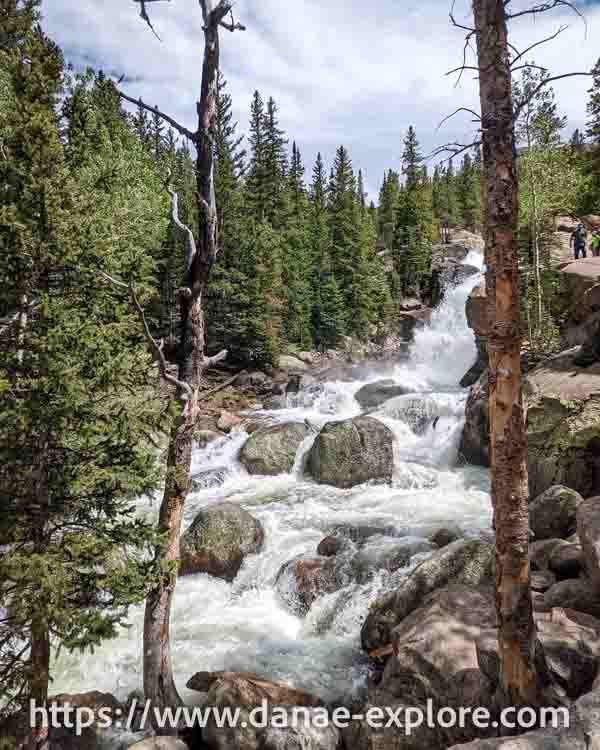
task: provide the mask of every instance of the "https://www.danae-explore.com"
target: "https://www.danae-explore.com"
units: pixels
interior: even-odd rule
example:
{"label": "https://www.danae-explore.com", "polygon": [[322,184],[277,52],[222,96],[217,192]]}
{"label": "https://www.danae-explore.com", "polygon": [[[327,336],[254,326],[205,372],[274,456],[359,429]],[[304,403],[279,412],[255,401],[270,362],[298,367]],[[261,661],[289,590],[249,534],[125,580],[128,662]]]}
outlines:
{"label": "https://www.danae-explore.com", "polygon": [[322,729],[333,726],[340,730],[346,728],[353,722],[363,722],[375,730],[392,728],[408,736],[424,725],[433,728],[471,728],[481,730],[504,728],[510,730],[518,729],[526,731],[536,727],[567,728],[569,724],[569,711],[563,707],[544,707],[535,710],[529,707],[507,707],[497,717],[484,707],[435,707],[431,700],[427,700],[425,706],[371,707],[362,713],[354,713],[344,707],[329,709],[325,707],[273,706],[266,700],[250,710],[237,707],[191,707],[185,706],[161,708],[154,706],[148,701],[139,701],[134,699],[126,710],[110,707],[91,708],[64,704],[53,704],[41,707],[31,701],[29,716],[31,727],[68,728],[79,736],[84,730],[94,726],[101,729],[113,728],[128,731],[138,731],[151,727],[169,729],[214,726],[218,728],[296,728],[306,725]]}

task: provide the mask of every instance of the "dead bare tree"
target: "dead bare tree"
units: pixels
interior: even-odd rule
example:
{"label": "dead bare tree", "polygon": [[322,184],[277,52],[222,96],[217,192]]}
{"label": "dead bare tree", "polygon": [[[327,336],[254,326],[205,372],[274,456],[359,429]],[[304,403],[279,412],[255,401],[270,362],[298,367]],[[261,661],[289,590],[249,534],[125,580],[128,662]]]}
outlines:
{"label": "dead bare tree", "polygon": [[[536,706],[561,700],[549,679],[544,654],[537,638],[530,590],[528,489],[526,424],[522,400],[520,288],[518,246],[518,179],[516,159],[515,122],[527,101],[513,101],[512,74],[527,53],[558,36],[564,28],[521,51],[509,42],[508,25],[511,19],[545,12],[558,7],[577,9],[568,0],[550,0],[510,14],[510,0],[472,0],[474,27],[456,22],[453,2],[450,18],[453,25],[467,31],[463,54],[463,65],[454,71],[475,70],[479,82],[480,114],[461,107],[449,117],[463,111],[473,114],[479,125],[477,137],[470,143],[450,143],[436,150],[433,155],[445,153],[455,156],[474,147],[481,147],[483,156],[483,201],[488,318],[490,445],[494,523],[496,534],[496,603],[499,625],[500,672],[498,697],[503,704]],[[542,84],[528,95],[534,97],[543,86],[566,77],[590,74],[585,72],[545,77]],[[476,41],[476,65],[467,65],[467,56],[473,37]]]}
{"label": "dead bare tree", "polygon": [[[177,377],[169,375],[161,345],[152,338],[134,288],[118,280],[110,279],[113,283],[128,289],[163,377],[175,387],[179,408],[170,436],[168,451],[166,484],[159,514],[158,529],[165,541],[154,552],[162,570],[161,578],[147,596],[144,625],[144,690],[146,698],[156,707],[176,706],[182,703],[173,678],[169,632],[171,607],[176,583],[182,520],[185,501],[191,484],[190,476],[193,432],[199,415],[206,370],[227,356],[225,350],[209,358],[205,351],[206,342],[203,299],[218,251],[217,220],[213,170],[213,161],[217,106],[217,81],[219,69],[219,32],[222,27],[229,31],[244,30],[243,26],[234,20],[232,10],[233,0],[199,0],[202,13],[205,47],[199,100],[197,104],[198,130],[194,133],[157,109],[120,92],[122,98],[158,115],[195,144],[197,153],[196,162],[198,225],[196,233],[179,219],[177,194],[166,184],[171,200],[172,220],[186,238],[186,254],[183,277],[179,292],[181,319]],[[156,35],[146,8],[148,3],[162,0],[133,0],[140,5],[140,14]],[[173,729],[156,727],[158,734],[173,733]]]}
{"label": "dead bare tree", "polygon": [[489,397],[493,508],[496,537],[496,603],[499,621],[499,643],[503,692],[510,702],[517,705],[542,705],[538,675],[539,652],[530,591],[527,450],[526,431],[521,392],[521,323],[517,233],[518,211],[518,185],[515,154],[514,117],[505,0],[474,0],[473,9],[476,34],[482,126],[485,216],[486,279],[490,326],[488,333],[489,369]]}

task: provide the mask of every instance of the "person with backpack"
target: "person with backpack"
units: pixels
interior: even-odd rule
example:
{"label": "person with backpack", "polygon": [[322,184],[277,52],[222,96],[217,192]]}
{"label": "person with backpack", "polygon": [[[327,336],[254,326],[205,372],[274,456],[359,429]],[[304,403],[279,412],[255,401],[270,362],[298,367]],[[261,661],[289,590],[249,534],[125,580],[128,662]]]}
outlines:
{"label": "person with backpack", "polygon": [[586,248],[587,236],[587,232],[582,222],[580,222],[572,234],[569,245],[574,247],[575,260],[579,259],[580,253],[584,259],[587,257]]}
{"label": "person with backpack", "polygon": [[600,257],[600,229],[595,229],[592,234],[591,245],[592,255],[595,257]]}

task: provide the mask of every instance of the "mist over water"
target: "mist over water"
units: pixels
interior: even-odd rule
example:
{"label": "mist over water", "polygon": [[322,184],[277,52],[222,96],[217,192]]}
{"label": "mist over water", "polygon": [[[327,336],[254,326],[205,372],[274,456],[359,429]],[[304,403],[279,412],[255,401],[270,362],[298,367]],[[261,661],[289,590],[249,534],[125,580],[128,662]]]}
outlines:
{"label": "mist over water", "polygon": [[[315,556],[317,544],[334,527],[347,524],[378,526],[388,530],[370,539],[364,550],[378,552],[402,537],[419,537],[441,524],[458,523],[467,534],[489,529],[491,516],[487,472],[473,467],[455,467],[468,392],[456,385],[476,358],[473,336],[465,321],[465,301],[479,277],[475,276],[449,291],[427,327],[418,331],[408,359],[392,367],[374,363],[360,382],[326,382],[301,393],[287,409],[259,414],[278,421],[305,420],[316,426],[362,413],[353,395],[363,385],[385,376],[410,389],[411,393],[388,401],[371,414],[389,426],[394,434],[395,469],[391,485],[366,484],[347,490],[318,485],[303,475],[303,460],[315,436],[308,438],[300,447],[293,473],[272,477],[249,476],[236,457],[248,436],[240,430],[194,453],[193,470],[196,475],[217,469],[188,500],[184,523],[189,524],[201,507],[224,501],[238,502],[263,523],[266,541],[261,554],[248,557],[236,579],[231,584],[203,574],[179,579],[171,621],[172,655],[176,679],[183,698],[196,703],[203,697],[185,690],[185,683],[196,671],[225,669],[249,671],[311,691],[330,701],[359,694],[365,683],[367,665],[360,649],[360,628],[370,604],[384,592],[393,588],[410,567],[391,573],[382,569],[364,583],[349,583],[344,589],[316,600],[305,619],[290,613],[275,589],[275,578],[282,564],[298,555]],[[132,609],[129,628],[90,655],[61,654],[54,666],[53,693],[95,690],[111,692],[121,699],[142,686],[142,647],[143,607]],[[464,262],[481,267],[481,256],[472,252]],[[147,504],[146,512],[157,514],[158,500]],[[412,558],[412,567],[422,558]]]}

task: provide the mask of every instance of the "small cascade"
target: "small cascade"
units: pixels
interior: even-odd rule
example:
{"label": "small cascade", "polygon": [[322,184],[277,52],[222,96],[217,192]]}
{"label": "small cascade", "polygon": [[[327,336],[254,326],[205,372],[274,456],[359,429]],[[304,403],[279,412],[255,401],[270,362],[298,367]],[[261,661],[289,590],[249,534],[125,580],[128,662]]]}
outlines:
{"label": "small cascade", "polygon": [[[362,413],[354,394],[365,384],[391,375],[377,363],[361,371],[361,381],[313,383],[287,399],[287,408],[256,414],[277,422],[305,421],[315,429],[301,444],[291,473],[272,477],[250,476],[237,458],[248,435],[241,429],[194,452],[192,469],[195,483],[184,514],[188,525],[201,507],[225,501],[239,503],[260,521],[266,531],[263,552],[247,558],[233,584],[203,574],[185,577],[178,582],[171,622],[172,656],[177,683],[185,699],[197,702],[199,695],[186,692],[183,686],[194,671],[223,669],[253,671],[307,690],[334,702],[359,693],[364,687],[367,669],[359,638],[361,624],[371,603],[382,593],[393,588],[411,567],[391,572],[384,568],[363,580],[350,580],[340,591],[317,599],[305,619],[293,614],[283,603],[275,583],[281,566],[298,555],[314,557],[319,541],[333,529],[374,527],[387,530],[368,544],[387,545],[400,537],[421,538],[440,524],[458,523],[467,533],[490,528],[490,515],[487,471],[470,467],[456,468],[456,456],[463,424],[466,393],[457,384],[477,356],[474,341],[465,319],[465,302],[478,277],[474,276],[449,291],[427,327],[417,332],[409,358],[393,367],[391,378],[411,392],[387,401],[370,414],[388,425],[394,434],[395,473],[389,486],[368,483],[346,490],[313,483],[303,470],[317,431],[328,421],[352,418]],[[131,610],[130,627],[88,656],[61,654],[54,666],[54,692],[107,691],[122,699],[142,685],[141,662],[143,607]],[[472,253],[464,262],[481,267],[482,257]],[[157,513],[156,501],[146,512]]]}

